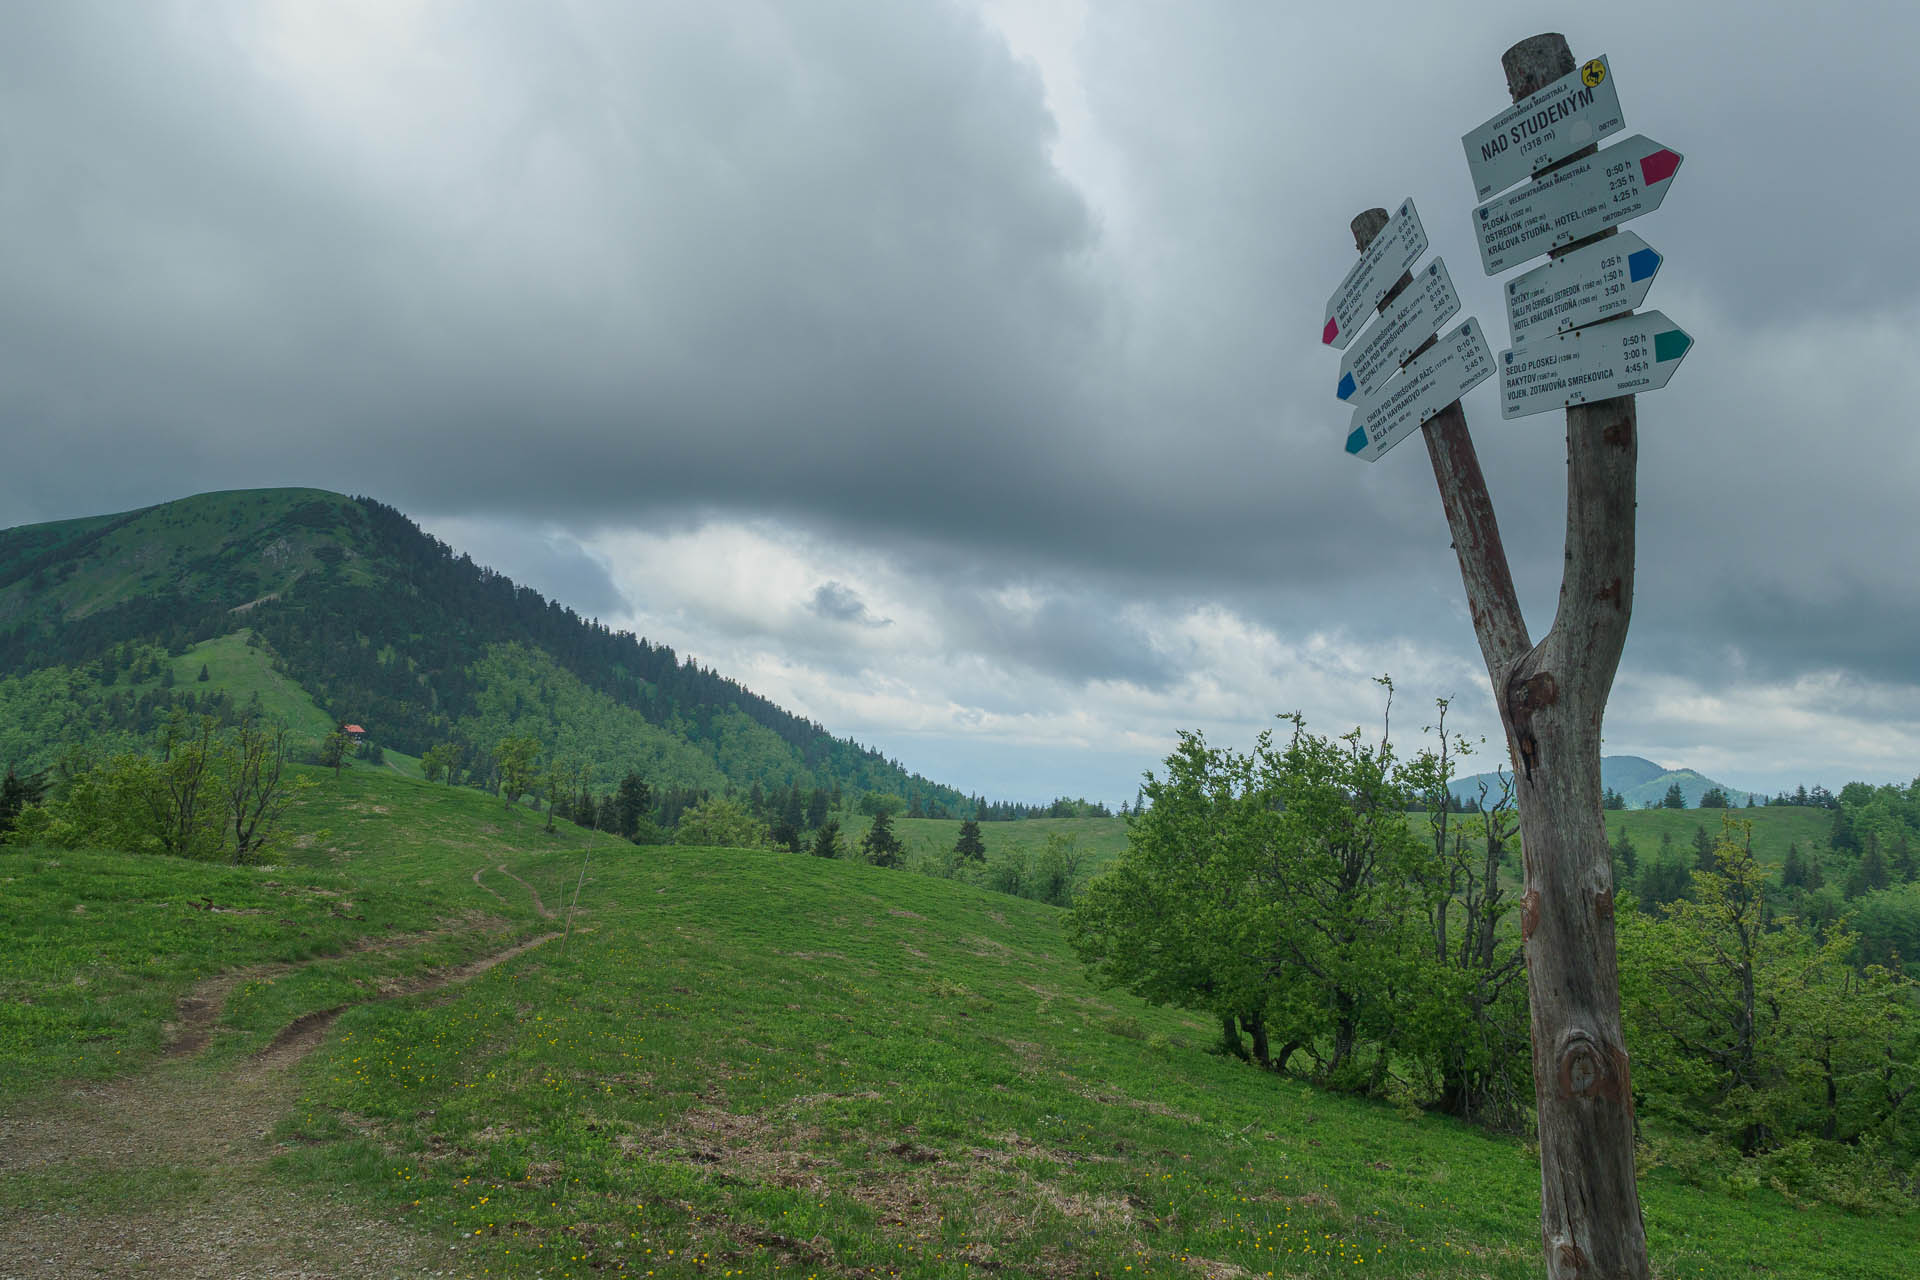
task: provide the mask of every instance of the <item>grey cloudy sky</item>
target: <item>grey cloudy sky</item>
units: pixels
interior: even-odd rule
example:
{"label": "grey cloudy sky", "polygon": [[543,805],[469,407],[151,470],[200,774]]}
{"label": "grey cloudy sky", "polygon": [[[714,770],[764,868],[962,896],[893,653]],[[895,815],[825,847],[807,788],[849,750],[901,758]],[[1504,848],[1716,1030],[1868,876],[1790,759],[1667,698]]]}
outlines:
{"label": "grey cloudy sky", "polygon": [[[1478,272],[1459,135],[1505,105],[1500,51],[1542,27],[1537,3],[1319,5],[998,0],[482,3],[0,2],[0,526],[124,508],[214,488],[304,483],[382,497],[443,537],[578,608],[672,645],[947,782],[1000,795],[1126,797],[1183,726],[1238,743],[1294,707],[1328,730],[1378,719],[1373,675],[1391,671],[1411,712],[1449,694],[1466,729],[1496,730],[1429,470],[1416,443],[1370,466],[1345,457],[1333,358],[1317,341],[1325,298],[1351,263],[1350,215],[1413,195],[1466,303],[1502,339],[1499,287]],[[1920,772],[1920,573],[1913,504],[1920,473],[1920,254],[1914,251],[1910,50],[1920,13],[1903,4],[1617,3],[1560,15],[1577,56],[1610,55],[1628,124],[1687,156],[1666,205],[1633,226],[1667,257],[1650,300],[1698,339],[1670,388],[1643,398],[1639,594],[1606,748],[1694,766],[1748,788]],[[1565,498],[1560,414],[1502,422],[1490,382],[1466,399],[1535,633],[1551,622]]]}

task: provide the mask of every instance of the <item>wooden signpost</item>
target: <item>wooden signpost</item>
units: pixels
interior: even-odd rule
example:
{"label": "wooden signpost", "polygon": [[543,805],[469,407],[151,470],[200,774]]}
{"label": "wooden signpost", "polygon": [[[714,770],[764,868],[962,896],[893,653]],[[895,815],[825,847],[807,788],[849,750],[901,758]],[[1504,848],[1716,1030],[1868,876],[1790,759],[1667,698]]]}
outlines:
{"label": "wooden signpost", "polygon": [[[1458,399],[1425,417],[1422,428],[1515,772],[1525,866],[1521,929],[1527,965],[1541,1173],[1543,1247],[1550,1280],[1650,1280],[1635,1177],[1630,1069],[1620,1019],[1611,859],[1603,821],[1599,757],[1602,715],[1626,639],[1633,595],[1638,421],[1633,391],[1661,386],[1692,340],[1658,313],[1632,317],[1660,258],[1615,233],[1617,223],[1657,207],[1680,163],[1679,154],[1639,136],[1597,153],[1588,139],[1621,127],[1617,100],[1580,91],[1612,82],[1604,58],[1577,65],[1563,36],[1546,33],[1515,44],[1502,58],[1515,110],[1504,111],[1463,138],[1478,198],[1526,178],[1528,186],[1476,208],[1472,219],[1489,275],[1550,251],[1557,261],[1521,277],[1507,296],[1516,346],[1502,354],[1503,400],[1511,417],[1566,404],[1568,487],[1564,577],[1553,627],[1536,643],[1527,632],[1485,480]],[[1421,389],[1419,376],[1449,356],[1420,347],[1354,411],[1361,426],[1400,397],[1427,409],[1446,384]],[[1374,241],[1389,218],[1377,208],[1353,219],[1356,244],[1377,279],[1386,261],[1415,262],[1402,241],[1383,251]],[[1415,279],[1409,271],[1376,301],[1387,312]],[[1339,336],[1345,346],[1359,322],[1350,308]],[[1392,444],[1356,451],[1373,458]]]}

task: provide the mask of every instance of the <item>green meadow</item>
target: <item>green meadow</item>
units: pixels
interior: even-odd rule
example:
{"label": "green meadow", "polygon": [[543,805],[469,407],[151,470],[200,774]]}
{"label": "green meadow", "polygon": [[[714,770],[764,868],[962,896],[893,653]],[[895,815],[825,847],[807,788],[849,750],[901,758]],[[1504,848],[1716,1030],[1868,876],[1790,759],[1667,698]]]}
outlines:
{"label": "green meadow", "polygon": [[[182,1165],[164,1184],[86,1153],[0,1176],[0,1209],[107,1228],[163,1202],[171,1213],[220,1214],[243,1178],[412,1242],[448,1274],[483,1276],[1255,1276],[1536,1277],[1538,1165],[1527,1144],[1442,1119],[1324,1093],[1209,1052],[1218,1030],[1204,1018],[1091,988],[1063,942],[1057,909],[925,876],[761,851],[630,847],[470,791],[364,768],[313,776],[281,866],[233,869],[116,854],[0,849],[6,950],[3,1109],[36,1115],[98,1082],[198,1081],[217,1093],[318,1019],[256,1143],[258,1166]],[[1888,1277],[1905,1274],[1920,1238],[1920,1215],[1862,1217],[1792,1202],[1766,1188],[1717,1186],[1645,1159],[1641,1191],[1660,1276]],[[220,996],[192,1053],[180,1051],[181,997]],[[1035,823],[984,824],[984,833],[1033,837]],[[935,829],[902,822],[910,847]],[[474,960],[513,955],[481,973]]]}
{"label": "green meadow", "polygon": [[[1718,837],[1723,816],[1753,823],[1753,850],[1758,861],[1775,869],[1784,862],[1790,844],[1797,844],[1803,853],[1826,852],[1833,813],[1818,808],[1758,807],[1752,809],[1612,810],[1604,815],[1610,841],[1624,829],[1644,864],[1660,853],[1662,837],[1670,837],[1676,852],[1691,860],[1696,829],[1704,828],[1711,839]],[[1037,855],[1045,848],[1050,835],[1071,838],[1084,859],[1083,874],[1091,877],[1113,863],[1127,846],[1126,819],[1092,817],[980,823],[981,836],[990,860],[1014,849]],[[936,863],[956,843],[961,825],[958,820],[895,818],[894,828],[909,854]],[[857,843],[872,820],[856,814],[837,814],[850,841]],[[1413,812],[1408,821],[1423,825],[1427,815]]]}
{"label": "green meadow", "polygon": [[[1083,875],[1096,874],[1117,859],[1127,845],[1125,818],[1039,818],[978,824],[989,861],[1014,850],[1036,856],[1047,847],[1049,836],[1072,840],[1084,860]],[[961,826],[960,820],[894,818],[894,829],[911,858],[917,855],[937,861],[955,846]],[[856,814],[842,814],[843,829],[856,844],[872,820]]]}

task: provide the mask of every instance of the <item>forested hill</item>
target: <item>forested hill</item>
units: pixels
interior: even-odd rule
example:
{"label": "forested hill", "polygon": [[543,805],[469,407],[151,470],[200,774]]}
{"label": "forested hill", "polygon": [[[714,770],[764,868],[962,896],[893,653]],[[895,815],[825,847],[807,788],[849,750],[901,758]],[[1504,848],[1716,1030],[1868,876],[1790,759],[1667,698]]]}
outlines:
{"label": "forested hill", "polygon": [[[55,666],[106,671],[141,642],[172,649],[247,629],[268,648],[277,669],[307,692],[330,718],[364,725],[376,742],[413,755],[451,739],[485,751],[495,730],[531,733],[556,751],[562,731],[589,719],[623,741],[668,785],[801,785],[890,792],[959,810],[969,799],[776,704],[661,645],[609,628],[473,562],[381,502],[303,488],[209,493],[122,514],[0,531],[0,679]],[[621,766],[592,743],[573,743],[604,772]]]}

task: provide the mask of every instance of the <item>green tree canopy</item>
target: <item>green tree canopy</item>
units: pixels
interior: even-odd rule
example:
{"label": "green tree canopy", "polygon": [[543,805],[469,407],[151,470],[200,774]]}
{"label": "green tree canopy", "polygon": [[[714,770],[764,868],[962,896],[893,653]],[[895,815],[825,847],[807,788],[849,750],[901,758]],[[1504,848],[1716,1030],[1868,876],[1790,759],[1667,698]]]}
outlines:
{"label": "green tree canopy", "polygon": [[741,804],[724,796],[715,796],[688,810],[682,815],[674,837],[674,844],[753,849],[769,847],[767,827]]}
{"label": "green tree canopy", "polygon": [[500,791],[509,807],[534,787],[536,775],[536,760],[540,747],[539,741],[529,736],[509,735],[498,740],[494,752],[494,760],[498,775]]}
{"label": "green tree canopy", "polygon": [[1199,734],[1183,734],[1162,775],[1150,775],[1144,789],[1149,806],[1131,819],[1126,853],[1083,891],[1068,918],[1069,940],[1102,985],[1125,987],[1151,1001],[1204,1009],[1220,1018],[1230,1048],[1243,1030],[1253,1037],[1255,1057],[1284,1067],[1297,1052],[1313,1059],[1318,1077],[1347,1088],[1379,1089],[1396,1061],[1436,1072],[1472,1018],[1466,993],[1475,981],[1454,961],[1433,913],[1463,909],[1441,886],[1449,880],[1434,846],[1415,837],[1404,815],[1409,789],[1387,744],[1367,745],[1357,732],[1338,738],[1317,737],[1292,716],[1293,732],[1283,747],[1264,734],[1249,755],[1209,747]]}
{"label": "green tree canopy", "polygon": [[890,793],[874,790],[868,790],[863,793],[859,799],[857,807],[861,814],[872,817],[877,817],[883,814],[891,816],[900,812],[904,807],[904,803],[900,797]]}
{"label": "green tree canopy", "polygon": [[1715,851],[1715,870],[1694,872],[1692,898],[1672,902],[1658,917],[1628,911],[1619,928],[1623,1007],[1635,1052],[1635,1088],[1671,1117],[1726,1139],[1748,1153],[1764,1152],[1798,1136],[1851,1144],[1869,1136],[1899,1162],[1920,1156],[1920,1133],[1910,1112],[1920,1081],[1920,1025],[1912,984],[1882,969],[1856,970],[1850,962],[1856,935],[1831,927],[1823,939],[1801,928],[1770,923],[1765,875],[1752,856],[1750,825],[1727,818]]}

